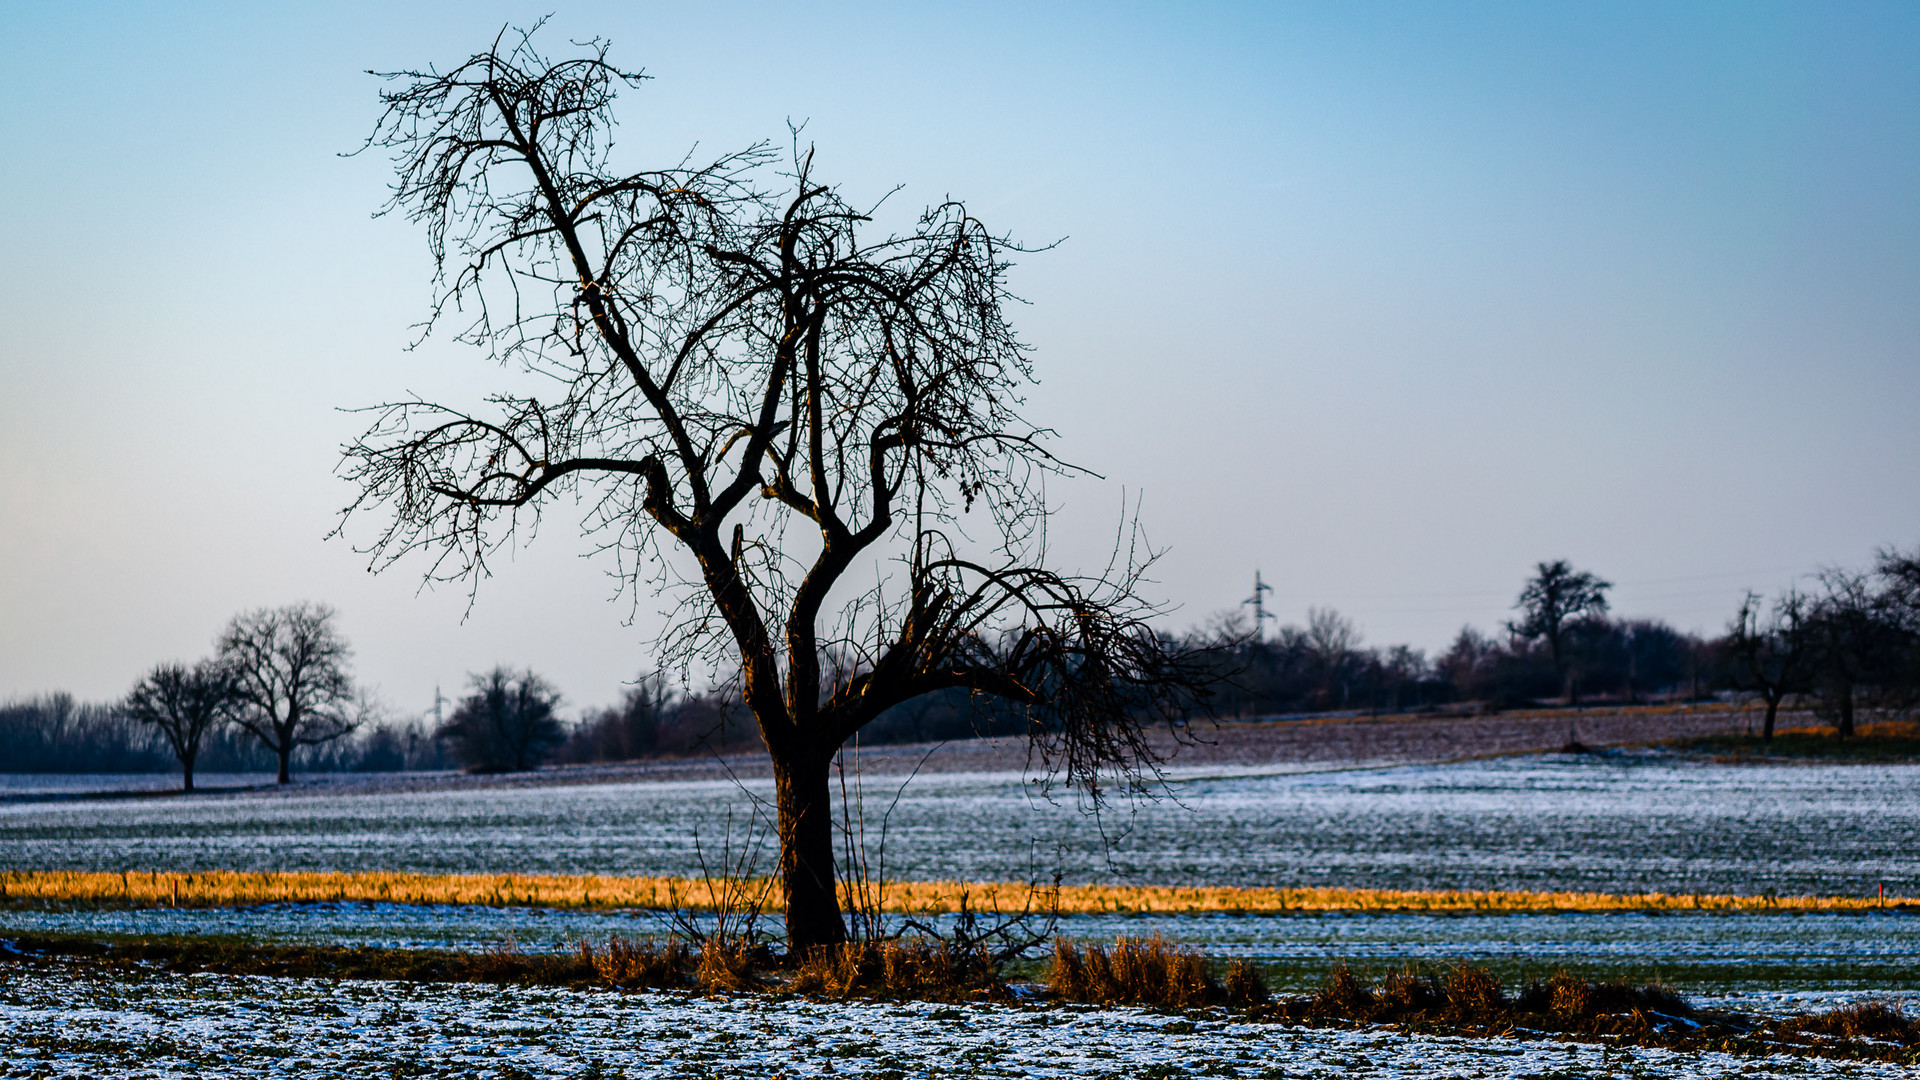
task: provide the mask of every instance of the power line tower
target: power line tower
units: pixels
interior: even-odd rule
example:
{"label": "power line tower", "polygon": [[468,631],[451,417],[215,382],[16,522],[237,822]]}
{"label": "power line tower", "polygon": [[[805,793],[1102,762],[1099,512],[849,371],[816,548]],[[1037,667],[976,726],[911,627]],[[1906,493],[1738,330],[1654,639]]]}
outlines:
{"label": "power line tower", "polygon": [[1271,586],[1265,584],[1257,568],[1253,593],[1248,599],[1242,601],[1243,606],[1251,606],[1254,612],[1255,626],[1255,640],[1264,642],[1264,623],[1268,620],[1277,621],[1277,617],[1265,609],[1264,594],[1272,592]]}

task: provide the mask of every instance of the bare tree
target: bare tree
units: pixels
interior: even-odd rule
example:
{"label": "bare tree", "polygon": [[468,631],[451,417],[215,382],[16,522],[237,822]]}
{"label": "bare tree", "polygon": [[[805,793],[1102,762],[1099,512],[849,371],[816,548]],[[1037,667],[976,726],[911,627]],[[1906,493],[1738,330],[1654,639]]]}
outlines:
{"label": "bare tree", "polygon": [[619,704],[585,713],[559,752],[562,761],[627,761],[651,755],[662,747],[662,733],[676,710],[679,695],[667,685],[661,673],[640,676],[624,693]]}
{"label": "bare tree", "polygon": [[1335,704],[1334,685],[1338,681],[1340,688],[1337,703],[1340,708],[1346,706],[1349,695],[1348,671],[1362,640],[1362,635],[1353,622],[1334,609],[1313,607],[1308,609],[1308,624],[1305,637],[1320,683],[1321,696],[1328,705]]}
{"label": "bare tree", "polygon": [[[1862,696],[1885,703],[1901,679],[1902,660],[1911,653],[1911,640],[1900,624],[1900,616],[1891,603],[1898,585],[1897,577],[1884,577],[1884,570],[1868,573],[1829,567],[1819,572],[1820,593],[1810,603],[1806,621],[1811,656],[1813,685],[1819,694],[1817,709],[1835,724],[1838,736],[1844,739],[1855,735],[1856,715]],[[1893,589],[1875,589],[1876,578]]]}
{"label": "bare tree", "polygon": [[1721,660],[1734,687],[1759,693],[1766,704],[1762,740],[1770,743],[1774,735],[1778,708],[1787,696],[1811,690],[1812,644],[1807,620],[1808,602],[1804,595],[1789,589],[1772,607],[1771,612],[1763,621],[1759,594],[1747,592],[1726,636]]}
{"label": "bare tree", "polygon": [[471,771],[486,772],[524,771],[536,768],[566,737],[556,714],[560,694],[531,671],[515,672],[501,665],[486,674],[470,676],[473,692],[462,700],[451,718],[435,732],[436,737],[447,741],[462,764]]}
{"label": "bare tree", "polygon": [[300,603],[273,609],[261,609],[236,616],[219,638],[219,661],[230,673],[236,708],[233,721],[277,755],[277,783],[290,783],[290,757],[297,746],[322,744],[350,733],[357,726],[352,682],[346,670],[351,651],[333,626],[334,610],[324,605]]}
{"label": "bare tree", "polygon": [[194,769],[203,738],[230,718],[235,701],[233,680],[228,670],[216,663],[204,661],[190,668],[180,664],[162,664],[151,671],[133,688],[122,707],[133,720],[158,730],[182,767],[183,791],[194,791]]}
{"label": "bare tree", "polygon": [[1570,628],[1581,618],[1604,616],[1609,609],[1605,594],[1612,584],[1588,572],[1574,570],[1567,560],[1537,563],[1535,575],[1527,581],[1514,606],[1521,613],[1521,618],[1507,622],[1509,632],[1525,640],[1546,639],[1557,677],[1569,702],[1577,704],[1577,691],[1569,671],[1568,641]]}
{"label": "bare tree", "polygon": [[379,565],[423,551],[436,579],[484,576],[488,557],[559,495],[585,496],[588,520],[629,586],[673,596],[680,616],[661,640],[661,665],[737,666],[742,699],[758,723],[773,764],[790,948],[801,950],[844,939],[835,875],[828,767],[845,740],[893,704],[952,687],[1003,697],[1026,707],[1033,742],[1046,765],[1097,794],[1103,774],[1126,780],[1152,756],[1144,724],[1181,715],[1198,674],[1145,623],[1156,611],[1135,598],[1142,563],[1125,544],[1110,571],[1089,581],[1046,565],[1044,476],[1065,471],[1015,409],[1031,376],[1029,354],[1006,320],[1011,243],[947,200],[889,234],[817,176],[813,151],[797,145],[785,171],[764,143],[706,162],[631,173],[611,166],[609,137],[615,93],[641,79],[608,63],[603,42],[554,63],[537,54],[528,33],[509,34],[451,70],[392,72],[372,145],[392,152],[398,173],[390,208],[424,224],[440,275],[428,327],[460,319],[455,335],[548,382],[551,395],[500,394],[483,413],[411,399],[381,406],[372,429],[347,451],[346,473],[361,493],[349,511],[379,505],[394,513],[372,550]]}
{"label": "bare tree", "polygon": [[1874,573],[1878,582],[1877,603],[1894,637],[1894,652],[1890,684],[1890,703],[1899,708],[1911,709],[1920,698],[1920,547],[1906,553],[1891,547],[1878,551]]}

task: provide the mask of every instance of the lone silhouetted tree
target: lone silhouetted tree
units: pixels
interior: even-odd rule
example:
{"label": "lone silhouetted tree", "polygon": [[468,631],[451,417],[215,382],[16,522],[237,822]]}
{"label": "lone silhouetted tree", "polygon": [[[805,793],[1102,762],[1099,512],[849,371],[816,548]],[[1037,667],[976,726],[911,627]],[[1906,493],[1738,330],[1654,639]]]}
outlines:
{"label": "lone silhouetted tree", "polygon": [[1788,696],[1812,690],[1813,660],[1813,641],[1807,617],[1809,602],[1803,594],[1790,590],[1772,605],[1771,612],[1763,618],[1760,595],[1748,591],[1736,616],[1729,625],[1720,660],[1730,682],[1737,689],[1758,692],[1766,704],[1762,740],[1770,743],[1775,733],[1778,708]]}
{"label": "lone silhouetted tree", "polygon": [[[1363,637],[1352,621],[1334,609],[1313,607],[1308,609],[1308,624],[1305,637],[1319,681],[1320,697],[1325,704],[1343,707],[1347,704],[1350,689],[1348,676]],[[1341,687],[1337,699],[1334,690],[1336,682]]]}
{"label": "lone silhouetted tree", "polygon": [[1556,675],[1569,702],[1577,704],[1577,691],[1570,675],[1568,650],[1569,630],[1578,620],[1604,616],[1609,609],[1605,594],[1612,584],[1588,572],[1574,570],[1566,560],[1537,563],[1535,575],[1527,581],[1514,606],[1522,616],[1506,624],[1510,632],[1524,640],[1545,639]]}
{"label": "lone silhouetted tree", "polygon": [[[661,637],[661,665],[738,665],[740,691],[772,758],[789,946],[800,951],[844,939],[835,872],[828,769],[843,742],[892,705],[954,687],[1018,702],[1044,762],[1096,794],[1104,774],[1127,782],[1153,756],[1144,725],[1183,715],[1199,673],[1144,622],[1156,611],[1136,598],[1141,560],[1125,546],[1110,571],[1091,580],[1065,576],[1046,564],[1044,475],[1065,470],[1016,410],[1031,374],[1028,352],[1007,322],[1010,244],[950,199],[889,233],[817,176],[813,152],[797,145],[785,171],[765,143],[703,163],[629,172],[612,166],[609,141],[615,92],[642,79],[607,62],[604,43],[550,63],[524,33],[509,35],[449,70],[392,72],[372,145],[392,152],[398,173],[390,208],[424,225],[439,274],[428,327],[460,319],[454,336],[547,380],[550,394],[501,393],[483,411],[412,400],[389,403],[347,456],[359,508],[383,506],[394,514],[373,549],[380,564],[426,551],[434,578],[483,577],[489,556],[556,498],[583,495],[595,531],[629,584],[676,595],[683,616]],[[677,574],[674,552],[696,569]]]}
{"label": "lone silhouetted tree", "polygon": [[1890,705],[1910,711],[1920,699],[1920,546],[1909,553],[1894,548],[1882,549],[1877,555],[1874,573],[1878,583],[1877,596],[1880,609],[1895,638],[1890,685]]}
{"label": "lone silhouetted tree", "polygon": [[556,713],[560,694],[531,671],[515,672],[500,665],[488,673],[469,677],[473,692],[461,700],[453,715],[434,734],[448,743],[456,759],[470,771],[483,772],[523,771],[536,768],[566,737]]}
{"label": "lone silhouetted tree", "polygon": [[255,610],[235,617],[220,637],[218,659],[230,676],[235,704],[234,721],[277,756],[277,783],[290,783],[290,756],[298,746],[323,744],[351,733],[357,722],[353,707],[353,684],[347,672],[350,650],[333,626],[334,610],[321,604],[299,603],[279,608]]}
{"label": "lone silhouetted tree", "polygon": [[1854,736],[1857,710],[1863,693],[1882,697],[1900,681],[1902,662],[1911,650],[1897,613],[1889,607],[1889,592],[1875,588],[1878,573],[1865,573],[1830,567],[1818,572],[1820,589],[1809,605],[1805,623],[1810,646],[1813,687],[1819,695],[1817,710],[1835,724],[1837,736],[1844,739]]}
{"label": "lone silhouetted tree", "polygon": [[182,767],[183,791],[193,792],[195,763],[204,737],[229,719],[236,701],[231,673],[218,663],[204,661],[191,667],[179,664],[163,664],[150,671],[130,692],[122,708],[131,719],[158,730]]}

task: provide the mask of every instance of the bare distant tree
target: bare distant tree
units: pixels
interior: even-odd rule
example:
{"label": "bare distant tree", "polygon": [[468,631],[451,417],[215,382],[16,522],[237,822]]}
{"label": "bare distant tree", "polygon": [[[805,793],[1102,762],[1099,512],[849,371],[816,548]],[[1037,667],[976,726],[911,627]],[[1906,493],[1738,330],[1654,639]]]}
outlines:
{"label": "bare distant tree", "polygon": [[499,394],[484,411],[408,399],[381,407],[374,427],[347,451],[347,474],[361,491],[352,509],[383,506],[394,514],[374,548],[382,563],[424,551],[434,578],[483,577],[488,554],[537,522],[541,507],[577,494],[627,586],[668,592],[682,614],[662,640],[662,665],[738,666],[741,692],[772,757],[790,947],[801,951],[845,938],[836,883],[828,769],[843,742],[894,704],[955,687],[1024,705],[1040,756],[1092,792],[1109,767],[1124,775],[1153,757],[1142,725],[1183,715],[1198,674],[1144,622],[1156,612],[1136,599],[1141,564],[1124,547],[1110,572],[1086,581],[1052,570],[1045,553],[1043,476],[1065,470],[1016,410],[1032,374],[1028,353],[1007,322],[1010,243],[948,200],[889,233],[818,176],[812,150],[797,146],[786,172],[764,144],[702,163],[626,172],[610,164],[614,94],[642,80],[608,63],[602,42],[553,63],[535,51],[526,32],[444,70],[394,72],[372,145],[392,151],[398,174],[390,207],[425,225],[441,285],[428,325],[462,319],[455,336],[548,381],[550,395]]}
{"label": "bare distant tree", "polygon": [[1813,672],[1813,645],[1807,620],[1808,599],[1791,589],[1773,604],[1770,614],[1762,618],[1760,595],[1748,591],[1734,620],[1729,624],[1721,659],[1734,688],[1758,692],[1766,704],[1762,738],[1769,743],[1774,737],[1778,707],[1787,696],[1810,691]]}
{"label": "bare distant tree", "polygon": [[1495,676],[1495,670],[1500,654],[1499,644],[1490,636],[1469,625],[1463,625],[1448,649],[1436,663],[1437,669],[1453,686],[1461,699],[1477,699],[1487,694]]}
{"label": "bare distant tree", "polygon": [[1556,673],[1569,703],[1577,703],[1577,692],[1569,672],[1568,640],[1570,628],[1580,619],[1603,616],[1609,611],[1605,593],[1612,585],[1589,572],[1574,570],[1567,560],[1537,563],[1535,575],[1527,581],[1514,606],[1521,614],[1521,618],[1507,622],[1508,631],[1524,640],[1545,639]]}
{"label": "bare distant tree", "polygon": [[1920,547],[1906,553],[1891,547],[1878,552],[1874,573],[1878,582],[1878,605],[1895,636],[1891,692],[1893,706],[1911,710],[1920,699]]}
{"label": "bare distant tree", "polygon": [[261,609],[236,616],[219,639],[219,660],[230,674],[236,707],[234,721],[277,755],[279,784],[290,783],[290,757],[297,746],[322,744],[350,733],[356,725],[353,684],[346,670],[351,650],[333,627],[334,610],[324,605],[301,603],[273,609]]}
{"label": "bare distant tree", "polygon": [[1342,686],[1337,703],[1344,708],[1349,695],[1346,679],[1347,669],[1360,645],[1362,636],[1352,621],[1332,608],[1311,607],[1308,611],[1306,641],[1321,683],[1321,693],[1330,705],[1334,702],[1333,686],[1337,681]]}
{"label": "bare distant tree", "polygon": [[195,763],[204,737],[230,718],[235,701],[233,681],[229,672],[217,663],[204,661],[190,668],[177,663],[157,666],[133,688],[122,707],[133,720],[158,730],[182,767],[183,791],[193,792]]}
{"label": "bare distant tree", "polygon": [[651,755],[660,748],[662,731],[676,707],[678,696],[660,673],[644,675],[625,691],[619,704],[585,714],[560,752],[562,760],[583,761],[627,761]]}
{"label": "bare distant tree", "polygon": [[462,700],[451,718],[436,731],[435,736],[449,743],[455,756],[469,771],[486,772],[524,771],[536,768],[566,737],[556,713],[560,698],[551,686],[530,671],[516,672],[499,665],[490,672],[469,678],[473,692]]}
{"label": "bare distant tree", "polygon": [[1903,627],[1890,590],[1874,588],[1880,573],[1864,573],[1829,567],[1819,573],[1820,592],[1813,598],[1805,619],[1811,650],[1812,683],[1819,696],[1817,709],[1834,723],[1841,739],[1855,735],[1856,715],[1863,694],[1886,705],[1902,680],[1904,662],[1912,653],[1912,639]]}

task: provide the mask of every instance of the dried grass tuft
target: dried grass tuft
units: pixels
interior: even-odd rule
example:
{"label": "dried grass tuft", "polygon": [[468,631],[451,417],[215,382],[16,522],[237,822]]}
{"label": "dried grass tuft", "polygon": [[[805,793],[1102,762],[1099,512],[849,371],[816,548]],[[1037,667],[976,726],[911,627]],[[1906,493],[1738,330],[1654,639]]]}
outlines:
{"label": "dried grass tuft", "polygon": [[1530,984],[1520,995],[1516,1005],[1522,1011],[1548,1013],[1567,1021],[1585,1022],[1612,1016],[1630,1016],[1637,1022],[1646,1022],[1650,1015],[1673,1017],[1691,1017],[1695,1011],[1673,988],[1658,983],[1634,984],[1623,982],[1589,982],[1562,970],[1543,983]]}
{"label": "dried grass tuft", "polygon": [[1563,971],[1544,983],[1532,983],[1516,998],[1507,997],[1498,979],[1484,967],[1457,965],[1440,972],[1423,972],[1411,966],[1386,974],[1376,988],[1341,964],[1332,969],[1317,994],[1278,1003],[1281,1014],[1304,1019],[1437,1023],[1483,1028],[1505,1025],[1523,1016],[1549,1019],[1553,1029],[1608,1033],[1651,1032],[1661,1017],[1689,1017],[1695,1011],[1669,988],[1658,984],[1591,983]]}
{"label": "dried grass tuft", "polygon": [[916,940],[849,941],[836,946],[818,948],[797,961],[786,987],[793,992],[842,998],[856,994],[936,1000],[957,1000],[998,994],[1003,988],[985,948],[965,949],[944,941]]}
{"label": "dried grass tuft", "polygon": [[1373,991],[1344,964],[1336,964],[1328,973],[1320,990],[1310,999],[1309,1010],[1312,1016],[1348,1019],[1367,1019],[1372,1017],[1379,1002]]}
{"label": "dried grass tuft", "polygon": [[699,988],[710,993],[742,993],[759,989],[758,970],[769,964],[770,958],[766,949],[746,939],[716,935],[706,939],[700,947],[693,979]]}
{"label": "dried grass tuft", "polygon": [[1476,1018],[1497,1016],[1505,1011],[1507,1003],[1500,981],[1484,968],[1468,965],[1456,965],[1449,969],[1442,983],[1448,1007],[1457,1015]]}
{"label": "dried grass tuft", "polygon": [[1204,955],[1156,935],[1148,939],[1119,938],[1112,947],[1057,941],[1047,987],[1055,999],[1102,1004],[1144,1004],[1180,1008],[1224,1001],[1249,1004],[1266,1000],[1268,990],[1256,967],[1244,961],[1230,966],[1228,986],[1216,981]]}
{"label": "dried grass tuft", "polygon": [[1899,1007],[1885,1002],[1865,1002],[1793,1019],[1782,1025],[1783,1030],[1848,1038],[1867,1038],[1889,1040],[1909,1045],[1920,1042],[1920,1023],[1907,1017]]}
{"label": "dried grass tuft", "polygon": [[1264,1004],[1270,1000],[1271,994],[1264,977],[1257,966],[1246,960],[1233,960],[1228,966],[1221,984],[1229,1004],[1248,1006]]}
{"label": "dried grass tuft", "polygon": [[690,984],[689,972],[694,968],[694,952],[683,942],[676,939],[661,940],[652,938],[630,939],[615,935],[598,950],[588,941],[578,943],[579,957],[602,978],[617,988],[679,988]]}

